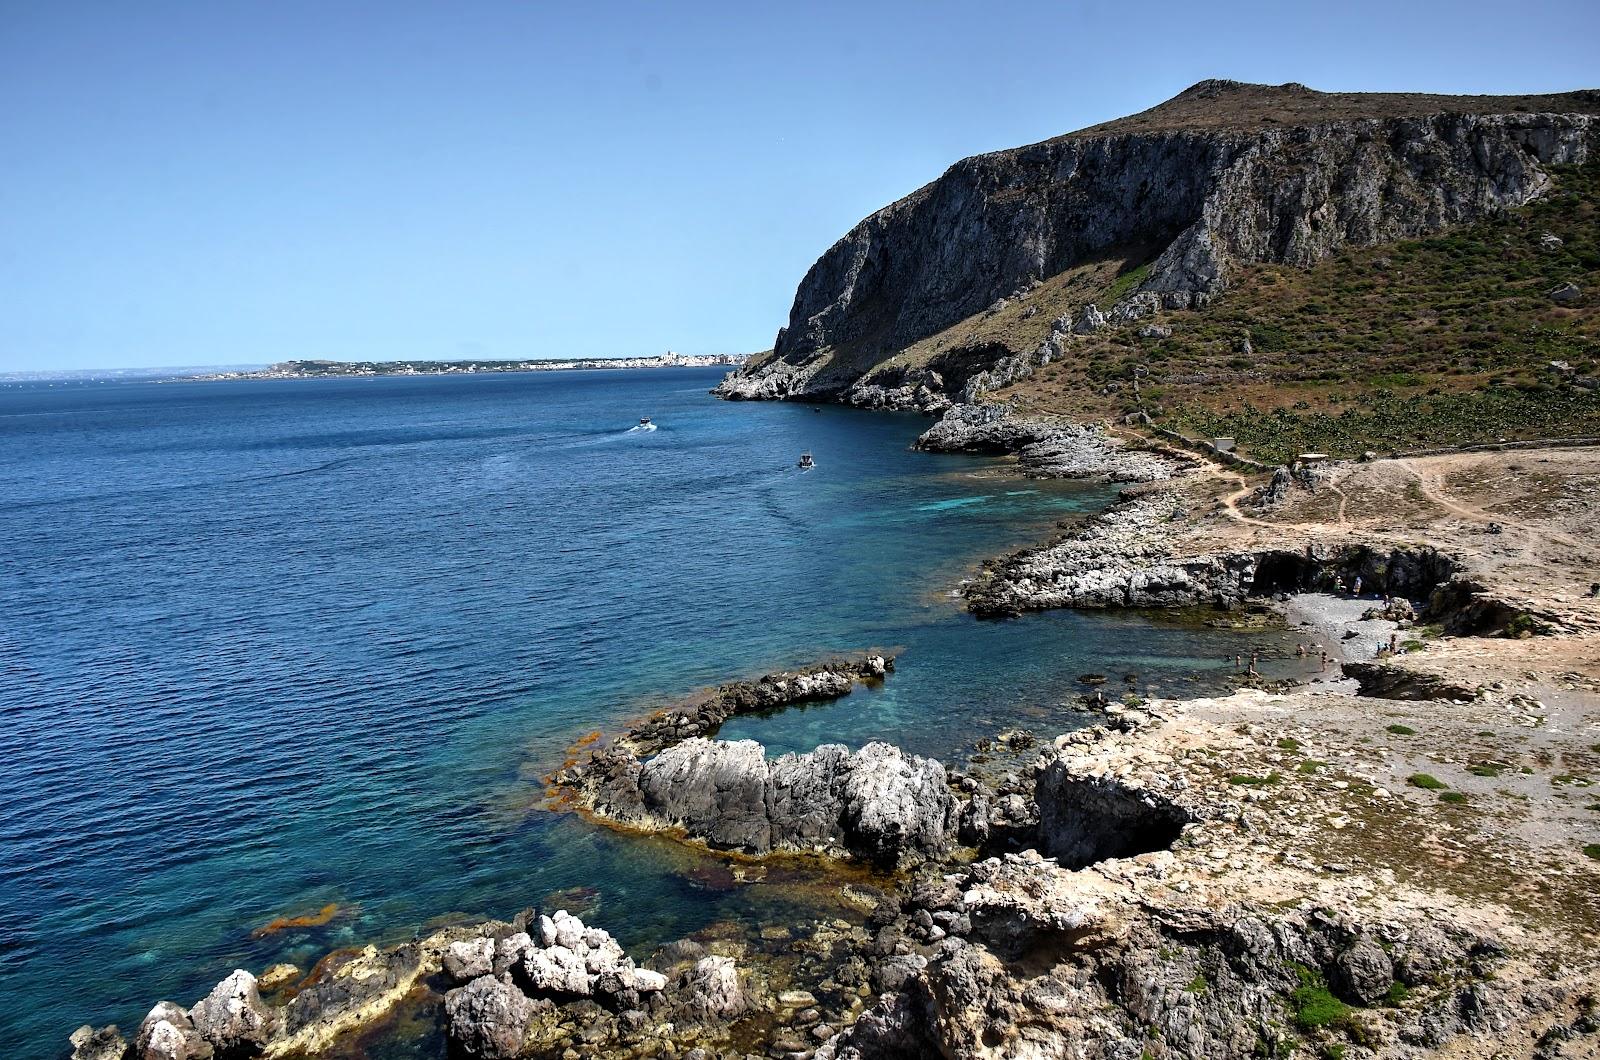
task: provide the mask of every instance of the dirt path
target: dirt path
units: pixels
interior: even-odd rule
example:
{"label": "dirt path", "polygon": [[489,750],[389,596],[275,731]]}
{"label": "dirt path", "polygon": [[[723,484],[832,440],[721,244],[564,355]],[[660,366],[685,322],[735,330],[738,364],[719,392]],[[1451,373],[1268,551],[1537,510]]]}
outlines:
{"label": "dirt path", "polygon": [[1398,459],[1393,462],[1414,476],[1423,495],[1428,501],[1453,515],[1470,522],[1499,525],[1516,529],[1528,538],[1529,547],[1534,548],[1547,541],[1553,541],[1572,548],[1584,548],[1582,544],[1567,535],[1457,502],[1446,495],[1442,474],[1436,471],[1425,473],[1409,459]]}

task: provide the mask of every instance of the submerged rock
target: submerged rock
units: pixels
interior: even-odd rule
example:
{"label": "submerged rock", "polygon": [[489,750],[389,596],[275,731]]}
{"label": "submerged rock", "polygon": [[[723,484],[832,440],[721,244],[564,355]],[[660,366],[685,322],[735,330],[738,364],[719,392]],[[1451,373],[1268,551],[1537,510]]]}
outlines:
{"label": "submerged rock", "polygon": [[71,1034],[69,1040],[73,1047],[72,1060],[122,1060],[128,1049],[127,1043],[115,1024],[96,1029],[88,1025],[82,1026]]}

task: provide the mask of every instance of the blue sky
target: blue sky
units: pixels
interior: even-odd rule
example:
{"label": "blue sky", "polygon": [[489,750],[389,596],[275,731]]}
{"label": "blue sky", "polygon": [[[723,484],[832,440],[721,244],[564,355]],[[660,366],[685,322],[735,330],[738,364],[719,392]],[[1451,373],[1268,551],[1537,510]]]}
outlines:
{"label": "blue sky", "polygon": [[857,219],[927,181],[965,154],[1026,143],[1147,107],[1208,76],[1330,89],[1528,93],[1600,86],[1600,3],[1447,3],[898,3],[721,4],[220,0],[0,0],[0,370],[263,362],[292,357],[395,358],[590,356],[755,350],[769,346],[807,266]]}

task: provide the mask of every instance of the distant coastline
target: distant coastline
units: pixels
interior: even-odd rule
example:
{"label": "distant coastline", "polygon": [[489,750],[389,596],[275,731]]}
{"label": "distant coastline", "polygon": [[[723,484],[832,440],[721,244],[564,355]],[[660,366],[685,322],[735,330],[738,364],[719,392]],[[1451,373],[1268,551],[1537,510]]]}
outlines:
{"label": "distant coastline", "polygon": [[749,356],[740,354],[688,355],[669,352],[661,355],[615,358],[492,360],[344,361],[322,360],[292,360],[276,363],[263,368],[221,371],[188,377],[192,380],[281,379],[410,375],[430,375],[615,369],[741,366]]}

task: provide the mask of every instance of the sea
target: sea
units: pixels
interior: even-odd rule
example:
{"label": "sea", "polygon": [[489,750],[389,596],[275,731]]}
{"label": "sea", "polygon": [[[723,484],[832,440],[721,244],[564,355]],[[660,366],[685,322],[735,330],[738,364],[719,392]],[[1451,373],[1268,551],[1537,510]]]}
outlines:
{"label": "sea", "polygon": [[[332,379],[8,384],[0,390],[0,1056],[29,1060],[63,1057],[73,1028],[116,1021],[129,1035],[157,999],[192,1004],[230,970],[290,961],[307,970],[334,948],[395,941],[451,919],[507,917],[531,905],[579,908],[637,953],[689,933],[784,918],[813,897],[804,887],[738,882],[712,858],[666,840],[618,834],[548,807],[543,779],[587,733],[610,730],[704,686],[871,647],[899,652],[892,678],[830,704],[730,722],[722,736],[760,739],[772,753],[881,739],[960,765],[1000,730],[1021,725],[1045,736],[1083,724],[1080,674],[1108,674],[1117,693],[1187,695],[1227,688],[1237,651],[1261,650],[1269,674],[1295,670],[1283,633],[1242,634],[1154,616],[1058,611],[1005,621],[975,621],[953,593],[985,558],[1040,541],[1111,502],[1115,487],[1017,478],[1003,460],[912,452],[925,418],[794,403],[724,403],[709,396],[717,370],[661,369]],[[352,1044],[351,1056],[425,1056],[432,1045]]]}

